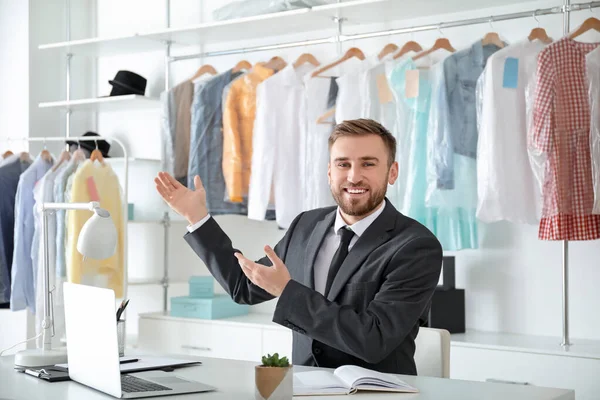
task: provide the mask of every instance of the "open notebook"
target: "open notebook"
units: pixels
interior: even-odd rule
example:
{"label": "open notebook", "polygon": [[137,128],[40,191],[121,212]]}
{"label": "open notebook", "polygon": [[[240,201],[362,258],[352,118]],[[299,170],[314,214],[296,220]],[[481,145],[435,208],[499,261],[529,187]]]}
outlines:
{"label": "open notebook", "polygon": [[342,395],[352,394],[359,390],[366,390],[400,392],[417,393],[419,390],[407,384],[394,375],[382,373],[356,366],[346,365],[335,369],[332,373],[328,371],[311,371],[294,373],[293,391],[294,396],[311,395]]}

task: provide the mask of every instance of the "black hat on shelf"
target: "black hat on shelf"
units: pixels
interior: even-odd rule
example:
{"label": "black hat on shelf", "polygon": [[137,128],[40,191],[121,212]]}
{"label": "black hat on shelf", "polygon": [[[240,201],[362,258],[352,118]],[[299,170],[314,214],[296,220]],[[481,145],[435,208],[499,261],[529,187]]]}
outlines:
{"label": "black hat on shelf", "polygon": [[[110,145],[106,140],[101,139],[94,141],[79,141],[67,140],[66,143],[70,145],[79,145],[83,149],[87,150],[91,152],[96,149],[96,144],[97,142],[97,147],[99,151],[100,151],[104,158],[109,158],[108,154],[110,149]],[[83,136],[99,136],[96,132],[87,131]]]}
{"label": "black hat on shelf", "polygon": [[118,71],[114,79],[108,81],[113,87],[109,96],[116,96],[133,94],[144,95],[146,87],[147,81],[145,78],[131,71],[122,70]]}

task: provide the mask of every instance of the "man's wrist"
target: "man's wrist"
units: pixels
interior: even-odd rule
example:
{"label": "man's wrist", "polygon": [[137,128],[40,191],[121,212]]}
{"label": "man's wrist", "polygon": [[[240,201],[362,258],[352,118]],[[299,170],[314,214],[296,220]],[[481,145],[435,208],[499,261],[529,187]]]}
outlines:
{"label": "man's wrist", "polygon": [[190,226],[192,226],[196,224],[202,220],[205,219],[208,214],[208,212],[203,212],[191,215],[184,216],[188,222]]}

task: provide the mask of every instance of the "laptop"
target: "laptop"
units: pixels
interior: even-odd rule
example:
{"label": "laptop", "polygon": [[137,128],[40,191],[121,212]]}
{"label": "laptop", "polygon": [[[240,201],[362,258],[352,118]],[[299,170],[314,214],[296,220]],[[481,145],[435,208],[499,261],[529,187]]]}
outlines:
{"label": "laptop", "polygon": [[97,390],[118,398],[139,398],[212,391],[216,388],[162,371],[149,371],[132,374],[121,374],[116,321],[115,296],[113,290],[71,283],[66,282],[64,286],[64,300],[67,343],[68,369],[70,379]]}

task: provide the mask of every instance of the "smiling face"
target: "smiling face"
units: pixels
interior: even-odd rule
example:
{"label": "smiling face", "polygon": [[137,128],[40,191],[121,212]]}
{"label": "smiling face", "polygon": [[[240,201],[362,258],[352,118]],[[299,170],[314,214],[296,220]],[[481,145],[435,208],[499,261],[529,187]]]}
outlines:
{"label": "smiling face", "polygon": [[350,135],[338,137],[330,148],[330,160],[328,171],[331,192],[342,213],[342,216],[347,223],[351,224],[364,218],[374,212],[384,200],[388,183],[393,185],[398,175],[398,162],[389,163],[390,154],[382,137],[376,134],[364,134],[362,135]]}

